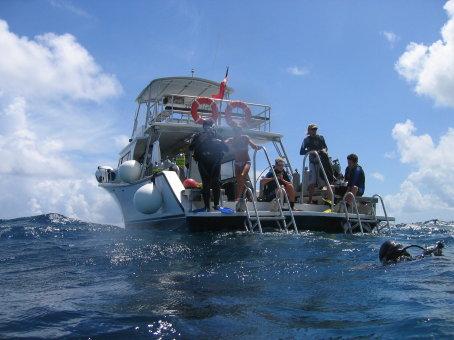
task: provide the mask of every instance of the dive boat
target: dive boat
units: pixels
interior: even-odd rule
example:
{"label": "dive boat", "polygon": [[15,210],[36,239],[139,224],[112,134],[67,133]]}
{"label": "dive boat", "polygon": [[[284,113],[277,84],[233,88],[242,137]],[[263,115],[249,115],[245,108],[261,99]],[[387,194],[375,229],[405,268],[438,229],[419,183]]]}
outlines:
{"label": "dive boat", "polygon": [[[318,189],[311,204],[303,203],[307,201],[307,180],[306,155],[299,165],[300,172],[291,164],[284,147],[282,135],[271,131],[271,106],[230,99],[234,89],[217,82],[194,77],[168,77],[152,80],[138,96],[131,137],[128,144],[120,151],[118,167],[99,166],[95,174],[99,185],[113,196],[120,207],[126,227],[188,228],[193,231],[210,230],[244,230],[258,232],[276,230],[291,232],[309,230],[336,233],[371,232],[390,227],[395,218],[386,215],[386,209],[380,196],[354,198],[351,207],[347,206],[345,197],[337,197],[329,184]],[[251,177],[245,193],[248,198],[235,202],[235,184],[233,153],[224,154],[221,169],[221,211],[199,212],[203,206],[201,189],[196,187],[186,188],[183,184],[186,179],[200,180],[197,164],[193,159],[189,147],[192,136],[202,130],[201,120],[209,118],[215,121],[217,135],[224,139],[234,136],[232,126],[240,124],[244,127],[243,133],[248,135],[255,144],[263,147],[252,156]],[[263,190],[259,183],[261,175],[271,171],[278,186],[277,178],[272,166],[269,152],[285,160],[286,171],[290,174],[297,193],[297,202],[292,209],[284,192],[270,203],[263,200]],[[327,178],[317,153],[314,154],[320,165],[326,182]],[[377,206],[382,207],[383,215],[377,215]],[[217,95],[223,85],[223,96]]]}

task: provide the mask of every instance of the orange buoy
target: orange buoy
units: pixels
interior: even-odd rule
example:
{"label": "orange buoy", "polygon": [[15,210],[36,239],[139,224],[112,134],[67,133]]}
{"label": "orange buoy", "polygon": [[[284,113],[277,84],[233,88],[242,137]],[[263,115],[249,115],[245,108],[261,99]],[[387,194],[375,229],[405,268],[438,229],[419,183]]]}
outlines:
{"label": "orange buoy", "polygon": [[234,108],[239,108],[243,111],[244,117],[242,123],[241,122],[242,127],[244,127],[248,126],[251,121],[252,117],[251,111],[247,104],[241,101],[230,101],[225,111],[225,117],[227,124],[231,126],[232,127],[238,127],[238,123],[235,122],[232,117],[232,112]]}
{"label": "orange buoy", "polygon": [[213,99],[206,97],[198,97],[192,102],[191,109],[191,113],[192,117],[196,123],[201,124],[204,122],[204,119],[199,116],[198,110],[200,105],[209,105],[211,109],[211,121],[216,122],[219,116],[219,111],[216,103]]}

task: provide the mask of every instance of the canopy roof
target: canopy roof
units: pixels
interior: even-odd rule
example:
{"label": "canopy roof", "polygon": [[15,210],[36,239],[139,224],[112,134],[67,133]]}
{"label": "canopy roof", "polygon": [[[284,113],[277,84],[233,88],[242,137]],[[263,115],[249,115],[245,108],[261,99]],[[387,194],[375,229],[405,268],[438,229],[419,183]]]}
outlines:
{"label": "canopy roof", "polygon": [[[159,78],[152,81],[150,83],[139,95],[136,100],[139,104],[145,102],[159,98],[167,94],[198,96],[210,96],[219,92],[220,83],[205,79],[193,77],[167,77],[165,78]],[[232,88],[226,87],[226,94],[229,94],[233,92]]]}

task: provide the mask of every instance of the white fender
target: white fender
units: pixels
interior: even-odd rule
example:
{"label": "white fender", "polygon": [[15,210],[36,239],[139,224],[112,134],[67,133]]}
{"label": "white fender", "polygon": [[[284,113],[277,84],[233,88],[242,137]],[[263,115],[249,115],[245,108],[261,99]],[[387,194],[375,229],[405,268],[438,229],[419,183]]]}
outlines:
{"label": "white fender", "polygon": [[125,182],[130,183],[137,181],[140,177],[141,171],[141,167],[140,163],[134,160],[128,160],[121,164],[118,169],[118,172],[121,180]]}
{"label": "white fender", "polygon": [[158,211],[161,206],[163,201],[161,193],[154,185],[153,183],[147,183],[141,187],[135,192],[133,200],[134,206],[136,210],[144,214],[152,214]]}

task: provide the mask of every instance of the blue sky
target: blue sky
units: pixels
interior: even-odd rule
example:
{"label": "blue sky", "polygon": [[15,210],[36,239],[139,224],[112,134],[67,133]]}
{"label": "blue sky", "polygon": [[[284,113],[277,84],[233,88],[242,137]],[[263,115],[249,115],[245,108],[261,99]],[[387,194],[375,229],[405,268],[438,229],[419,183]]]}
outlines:
{"label": "blue sky", "polygon": [[[13,67],[5,61],[5,67],[17,69],[17,74],[7,71],[8,77],[18,84],[15,91],[9,91],[7,81],[0,82],[0,108],[4,113],[13,101],[22,98],[26,103],[25,115],[29,130],[36,134],[35,147],[40,150],[41,136],[47,136],[51,145],[62,143],[66,131],[75,140],[90,140],[87,136],[75,132],[78,123],[82,132],[91,123],[105,128],[90,132],[102,144],[87,152],[89,146],[48,148],[41,152],[56,161],[56,168],[73,167],[83,176],[91,173],[100,161],[113,162],[120,147],[108,138],[130,134],[135,97],[150,80],[161,76],[188,75],[193,67],[197,76],[221,81],[226,65],[230,66],[229,85],[235,88],[235,98],[272,105],[272,129],[284,134],[287,151],[294,164],[300,164],[298,153],[308,123],[315,122],[326,139],[332,156],[339,157],[344,168],[346,155],[355,151],[366,171],[368,193],[382,193],[391,202],[398,200],[391,208],[403,220],[438,217],[448,219],[454,217],[454,185],[442,186],[443,181],[454,182],[454,177],[450,170],[431,171],[442,161],[451,166],[454,162],[446,152],[453,143],[454,104],[449,95],[454,88],[454,40],[449,23],[454,6],[441,1],[392,1],[237,1],[223,2],[201,1],[13,1],[0,1],[0,19],[7,23],[6,33],[26,40],[31,44],[41,41],[34,37],[52,33],[57,38],[69,33],[73,38],[69,48],[83,49],[89,57],[82,55],[85,65],[96,66],[96,72],[87,73],[86,78],[99,85],[75,93],[70,84],[60,98],[44,94],[38,96],[21,89],[19,72],[24,66]],[[64,173],[58,185],[52,185],[53,175],[26,170],[27,181],[34,177],[44,191],[41,195],[31,195],[30,190],[22,189],[0,214],[0,218],[18,214],[24,215],[51,210],[93,220],[113,223],[118,216],[101,206],[112,201],[93,190],[84,192],[84,182],[76,184]],[[56,199],[42,198],[58,194],[51,186],[74,193],[74,184],[85,203],[84,208],[61,203],[78,199],[69,195]],[[5,191],[18,176],[11,167],[4,172],[2,187]],[[44,76],[29,86],[43,89]],[[63,116],[76,124],[72,127],[58,122]],[[54,79],[67,78],[67,72],[61,71]],[[80,61],[66,58],[65,62],[73,65]],[[440,39],[442,47],[430,49]],[[58,55],[50,58],[48,64],[58,60]],[[447,33],[442,37],[441,30],[445,24]],[[421,150],[439,156],[428,157]],[[0,79],[3,70],[0,55]],[[445,139],[444,145],[439,145],[440,137]],[[89,210],[97,205],[98,211]],[[30,83],[23,81],[24,88]]]}

